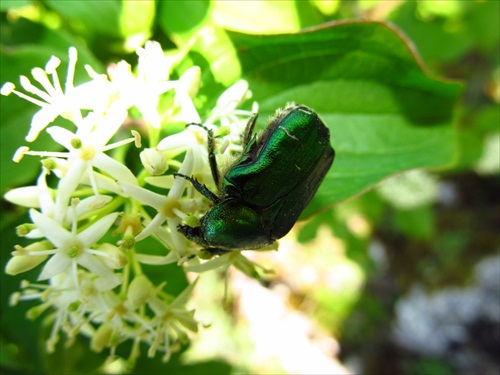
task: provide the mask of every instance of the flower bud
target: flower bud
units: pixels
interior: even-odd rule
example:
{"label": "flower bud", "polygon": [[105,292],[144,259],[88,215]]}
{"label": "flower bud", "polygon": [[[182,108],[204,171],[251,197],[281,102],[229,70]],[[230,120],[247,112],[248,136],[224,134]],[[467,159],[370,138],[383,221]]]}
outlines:
{"label": "flower bud", "polygon": [[161,151],[156,148],[148,148],[140,153],[140,158],[143,165],[148,172],[152,175],[159,175],[163,174],[167,171],[168,167],[168,159],[166,151]]}
{"label": "flower bud", "polygon": [[143,275],[138,275],[131,283],[127,295],[128,300],[134,308],[140,307],[140,306],[144,305],[149,298],[151,294],[152,289],[152,285],[148,278]]}
{"label": "flower bud", "polygon": [[11,258],[8,262],[6,266],[5,272],[10,275],[16,275],[20,273],[28,271],[34,268],[46,260],[48,256],[46,255],[35,256],[31,255],[19,255]]}
{"label": "flower bud", "polygon": [[93,351],[98,353],[102,351],[106,346],[108,346],[113,334],[113,328],[108,324],[105,323],[100,325],[92,337],[91,341],[90,346]]}
{"label": "flower bud", "polygon": [[39,208],[39,189],[35,186],[27,186],[13,189],[9,191],[4,195],[4,199],[14,204],[26,207],[35,208]]}
{"label": "flower bud", "polygon": [[125,255],[121,249],[113,245],[108,243],[104,243],[98,247],[98,251],[105,253],[110,256],[105,256],[101,258],[105,264],[107,266],[113,269],[121,269],[126,265],[128,261]]}

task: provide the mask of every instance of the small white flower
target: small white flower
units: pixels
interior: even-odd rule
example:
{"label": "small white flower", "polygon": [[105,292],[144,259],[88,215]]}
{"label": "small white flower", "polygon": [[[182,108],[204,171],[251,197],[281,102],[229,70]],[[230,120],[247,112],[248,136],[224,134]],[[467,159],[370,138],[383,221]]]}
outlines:
{"label": "small white flower", "polygon": [[242,136],[245,130],[249,120],[254,114],[258,112],[258,104],[254,102],[251,111],[238,109],[237,108],[241,103],[250,98],[252,95],[248,88],[248,83],[244,80],[240,80],[225,90],[218,99],[215,107],[211,112],[209,118],[205,121],[204,126],[211,128],[215,123],[220,123],[219,132],[224,128],[229,129],[229,133],[225,137],[225,141],[221,146],[219,150],[221,154],[225,153],[229,155],[233,153],[239,154],[243,151]]}
{"label": "small white flower", "polygon": [[[83,103],[86,102],[84,92],[73,86],[73,81],[77,56],[77,51],[74,47],[70,47],[69,52],[69,57],[68,70],[64,90],[63,90],[57,73],[57,69],[60,64],[60,59],[52,56],[46,65],[45,69],[35,68],[32,71],[32,75],[37,82],[43,87],[44,91],[33,85],[27,77],[21,76],[20,81],[23,88],[29,93],[37,97],[32,97],[15,90],[15,86],[9,82],[3,85],[1,92],[3,96],[13,93],[41,107],[41,108],[33,117],[30,130],[26,138],[28,142],[34,141],[42,130],[54,120],[57,116],[61,116],[77,124],[82,120],[80,109],[87,108]],[[52,83],[49,79],[48,75],[52,76]]]}
{"label": "small white flower", "polygon": [[[135,239],[139,241],[147,237],[156,231],[166,220],[170,230],[173,244],[173,250],[179,257],[184,255],[185,249],[185,238],[177,231],[177,227],[180,223],[182,218],[186,215],[183,211],[181,198],[187,182],[184,178],[176,178],[172,187],[167,196],[158,194],[134,184],[119,181],[118,183],[125,192],[135,199],[142,203],[152,207],[157,210],[157,214],[147,226]],[[179,172],[190,176],[192,168],[192,159],[191,152],[188,151]]]}
{"label": "small white flower", "polygon": [[160,117],[157,108],[160,95],[174,88],[175,85],[173,81],[168,81],[170,71],[172,67],[172,63],[171,59],[165,56],[158,42],[148,41],[144,48],[138,48],[137,52],[139,56],[138,73],[136,78],[132,72],[130,65],[124,61],[118,63],[109,67],[108,72],[113,85],[120,96],[120,100],[126,108],[134,106],[140,111],[146,121],[156,128],[160,128]]}
{"label": "small white flower", "polygon": [[[32,208],[40,208],[41,213],[50,217],[54,218],[55,214],[56,206],[54,198],[56,194],[55,190],[51,189],[47,186],[46,177],[48,173],[47,169],[43,168],[41,173],[37,180],[37,185],[24,187],[13,189],[6,193],[3,197],[10,202],[22,206]],[[78,220],[82,219],[92,211],[102,207],[111,201],[112,197],[105,195],[94,195],[81,200],[75,209],[76,216]],[[44,236],[38,229],[34,229],[24,237],[29,238],[40,238]],[[66,210],[65,215],[62,219],[61,223],[66,226],[72,222],[72,214]]]}
{"label": "small white flower", "polygon": [[83,231],[79,233],[76,232],[76,221],[70,232],[59,223],[35,210],[31,208],[30,215],[33,222],[44,235],[54,246],[53,250],[39,251],[33,255],[52,255],[45,265],[39,277],[39,281],[51,278],[63,272],[71,271],[75,280],[77,280],[77,265],[84,267],[93,273],[104,277],[116,283],[117,277],[97,256],[108,256],[108,254],[92,249],[96,244],[107,232],[117,218],[118,213],[112,213],[100,219]]}
{"label": "small white flower", "polygon": [[190,126],[181,132],[167,137],[160,141],[156,148],[161,151],[166,152],[174,151],[178,152],[186,150],[189,150],[193,166],[192,167],[191,173],[197,176],[200,180],[204,180],[204,176],[211,176],[208,161],[208,155],[206,142],[207,136],[206,131],[196,126]]}
{"label": "small white flower", "polygon": [[51,278],[48,285],[25,283],[23,292],[18,296],[18,300],[31,300],[40,299],[43,303],[28,310],[28,317],[35,318],[48,309],[52,308],[53,323],[50,335],[47,341],[47,352],[53,352],[58,341],[60,331],[65,331],[69,338],[80,332],[92,336],[94,332],[93,326],[89,324],[89,320],[98,321],[103,317],[110,315],[113,311],[113,307],[108,301],[113,300],[114,294],[112,290],[118,284],[111,280],[84,271],[79,269],[76,279],[71,277],[71,273],[63,272]]}
{"label": "small white flower", "polygon": [[132,183],[137,183],[135,176],[125,165],[105,154],[109,150],[135,141],[135,137],[107,145],[107,143],[118,130],[127,115],[127,111],[117,104],[109,109],[104,117],[88,115],[75,134],[63,127],[53,126],[47,130],[54,140],[66,148],[68,152],[46,152],[28,151],[24,154],[64,158],[68,158],[68,166],[59,183],[56,198],[56,211],[54,216],[59,222],[63,218],[71,196],[85,175],[88,178],[96,196],[99,196],[97,182],[94,178],[93,168],[98,168],[115,178]]}

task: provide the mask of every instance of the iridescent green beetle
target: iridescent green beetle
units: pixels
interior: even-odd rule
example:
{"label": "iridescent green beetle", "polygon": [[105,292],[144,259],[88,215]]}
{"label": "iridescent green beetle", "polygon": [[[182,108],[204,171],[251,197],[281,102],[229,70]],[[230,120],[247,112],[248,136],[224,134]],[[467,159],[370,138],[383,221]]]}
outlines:
{"label": "iridescent green beetle", "polygon": [[333,162],[335,153],[330,144],[329,130],[314,111],[303,105],[291,105],[277,115],[271,122],[259,138],[252,133],[256,120],[256,115],[250,120],[245,132],[243,153],[226,172],[221,183],[215,159],[212,132],[207,129],[211,170],[215,182],[220,188],[219,194],[215,194],[195,179],[184,175],[175,175],[188,179],[200,193],[212,201],[214,205],[201,219],[199,227],[180,225],[177,229],[189,239],[197,243],[211,253],[257,249],[267,246],[288,233],[313,197]]}

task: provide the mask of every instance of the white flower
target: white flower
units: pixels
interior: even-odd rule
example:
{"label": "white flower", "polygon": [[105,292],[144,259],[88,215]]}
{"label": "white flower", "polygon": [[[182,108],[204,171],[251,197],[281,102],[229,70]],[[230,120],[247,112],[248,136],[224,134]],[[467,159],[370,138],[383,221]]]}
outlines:
{"label": "white flower", "polygon": [[[227,89],[219,98],[216,106],[208,119],[204,122],[203,126],[214,131],[216,136],[221,127],[214,126],[218,120],[223,127],[228,127],[230,131],[226,138],[227,144],[221,148],[220,152],[222,154],[228,143],[231,151],[241,152],[241,136],[246,126],[247,119],[252,116],[252,111],[237,110],[236,107],[249,96],[248,85],[246,81],[241,80],[236,83]],[[210,169],[208,161],[207,142],[207,131],[197,126],[189,126],[183,131],[165,138],[158,143],[157,149],[163,151],[174,151],[191,150],[193,157],[193,163],[192,174],[196,176],[202,182],[211,177]],[[200,124],[199,117],[197,121],[189,121],[186,123],[191,123]],[[240,117],[244,117],[245,121],[241,121]]]}
{"label": "white flower", "polygon": [[[22,206],[32,208],[39,208],[44,215],[54,218],[55,214],[56,206],[54,198],[57,192],[47,186],[46,175],[50,172],[44,167],[41,173],[37,180],[37,185],[18,188],[11,190],[4,195],[5,199],[10,202]],[[75,213],[78,220],[87,215],[94,210],[102,207],[111,201],[112,197],[105,195],[94,195],[81,200],[75,208]],[[72,213],[66,210],[64,216],[60,218],[60,222],[65,226],[72,223]],[[24,237],[29,238],[40,238],[44,236],[39,229],[33,229]]]}
{"label": "white flower", "polygon": [[211,176],[208,161],[208,157],[206,141],[207,135],[205,130],[195,126],[189,126],[184,131],[167,137],[160,141],[156,148],[163,152],[172,152],[189,151],[191,156],[191,161],[193,165],[190,173],[196,175],[200,180],[204,180],[204,176]]}
{"label": "white flower", "polygon": [[170,334],[175,333],[178,340],[183,341],[187,338],[185,333],[185,329],[196,332],[198,328],[198,323],[194,318],[194,310],[189,310],[184,307],[198,280],[195,280],[180,294],[169,304],[166,304],[161,295],[159,286],[149,297],[147,301],[148,306],[154,312],[154,317],[147,321],[143,321],[148,332],[147,341],[150,345],[148,353],[148,357],[154,357],[158,349],[164,352],[163,360],[167,362],[171,353],[171,341]]}
{"label": "white flower", "polygon": [[28,317],[35,318],[48,309],[52,308],[53,323],[50,335],[47,341],[47,352],[53,352],[59,339],[59,333],[62,329],[71,338],[80,332],[92,336],[95,330],[89,322],[90,318],[94,321],[111,314],[115,306],[107,302],[113,299],[114,294],[112,289],[116,287],[117,283],[105,278],[84,271],[79,269],[76,279],[71,277],[71,273],[63,272],[51,278],[48,285],[24,283],[24,289],[21,294],[16,296],[14,301],[40,299],[43,303],[28,310]]}
{"label": "white flower", "polygon": [[138,48],[137,53],[139,56],[138,73],[136,78],[132,72],[130,65],[124,61],[118,63],[109,67],[108,72],[113,85],[120,96],[120,100],[126,108],[134,106],[140,111],[146,121],[156,128],[160,128],[160,117],[157,108],[160,95],[174,88],[174,81],[168,81],[170,71],[172,67],[172,60],[164,55],[160,45],[156,42],[148,41],[144,48]]}
{"label": "white flower", "polygon": [[[186,215],[182,210],[182,204],[180,199],[184,191],[187,181],[182,178],[176,178],[167,196],[158,194],[134,184],[123,181],[118,182],[123,190],[132,197],[140,202],[156,209],[157,213],[153,219],[141,233],[136,238],[137,242],[147,237],[157,230],[166,220],[171,231],[172,241],[174,248],[172,250],[180,256],[184,255],[185,249],[185,238],[177,231],[177,227]],[[179,172],[183,174],[190,175],[192,170],[192,153],[188,151]]]}
{"label": "white flower", "polygon": [[33,222],[49,241],[54,245],[54,249],[36,252],[34,255],[52,255],[45,265],[39,277],[39,280],[44,280],[55,276],[63,272],[71,271],[75,281],[75,285],[78,285],[77,281],[77,265],[84,267],[93,273],[113,281],[113,283],[117,281],[117,276],[96,256],[108,256],[107,253],[92,249],[96,244],[107,232],[117,218],[118,213],[112,213],[100,219],[78,234],[75,221],[70,232],[59,223],[35,210],[31,208],[30,215]]}
{"label": "white flower", "polygon": [[65,210],[69,203],[69,199],[81,181],[84,175],[89,179],[95,195],[99,195],[97,182],[94,178],[93,168],[98,168],[115,178],[132,183],[137,183],[135,176],[125,165],[105,154],[109,150],[134,141],[135,137],[107,145],[107,143],[118,130],[127,115],[127,111],[118,105],[113,105],[103,117],[89,114],[75,133],[57,126],[50,127],[47,131],[54,140],[66,148],[68,152],[48,152],[26,151],[25,154],[63,158],[67,158],[69,163],[66,171],[59,183],[56,198],[56,210],[54,217],[60,222],[65,214]]}
{"label": "white flower", "polygon": [[[39,98],[32,97],[15,90],[14,84],[8,82],[3,86],[1,91],[2,95],[8,95],[13,93],[41,107],[41,108],[33,117],[30,130],[25,139],[29,142],[34,141],[42,130],[54,120],[58,116],[62,116],[78,125],[82,119],[80,109],[88,108],[86,103],[94,101],[89,93],[78,89],[73,86],[73,81],[77,56],[77,51],[74,47],[70,47],[69,52],[69,57],[68,70],[64,90],[62,89],[57,72],[57,68],[60,64],[60,59],[52,56],[46,65],[45,69],[35,68],[31,71],[35,80],[43,87],[44,91],[33,85],[27,77],[23,76],[20,77],[20,82],[23,88],[29,93]],[[52,75],[52,83],[49,79],[48,75]]]}
{"label": "white flower", "polygon": [[247,125],[248,119],[258,112],[258,108],[257,103],[253,103],[252,110],[250,111],[237,109],[237,106],[246,100],[251,98],[252,94],[248,88],[248,83],[244,80],[239,80],[223,92],[218,99],[215,107],[212,111],[210,117],[205,121],[205,125],[209,126],[219,120],[221,126],[229,129],[230,133],[226,138],[229,152],[242,152],[241,137],[245,130]]}

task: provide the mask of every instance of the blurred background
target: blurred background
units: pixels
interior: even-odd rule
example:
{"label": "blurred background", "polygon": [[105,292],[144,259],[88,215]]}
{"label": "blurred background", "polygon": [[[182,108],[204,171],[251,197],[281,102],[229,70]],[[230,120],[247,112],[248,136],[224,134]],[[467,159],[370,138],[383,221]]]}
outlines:
{"label": "blurred background", "polygon": [[[40,323],[26,320],[12,328],[12,315],[24,314],[24,307],[7,308],[8,295],[18,288],[19,281],[2,275],[2,305],[0,366],[2,373],[28,373],[22,359],[30,358],[59,373],[133,373],[224,374],[246,373],[335,374],[500,374],[500,201],[500,87],[499,26],[500,2],[451,0],[441,1],[385,1],[311,0],[307,1],[249,2],[215,1],[214,20],[222,27],[242,32],[257,34],[289,32],[335,20],[360,19],[387,21],[396,25],[412,40],[424,63],[434,75],[465,83],[464,93],[455,110],[455,121],[459,136],[460,153],[454,165],[439,171],[414,170],[387,179],[374,189],[296,225],[293,231],[280,242],[280,251],[271,253],[254,252],[248,256],[272,272],[260,283],[238,272],[229,272],[229,295],[224,299],[224,276],[214,272],[201,275],[192,303],[197,309],[197,318],[208,325],[167,364],[141,357],[135,370],[128,370],[122,361],[96,366],[106,357],[86,351],[85,338],[66,351],[67,358],[61,358],[61,352],[48,356],[40,354],[43,349],[34,339]],[[82,19],[67,19],[62,1],[1,1],[1,54],[22,43],[35,43],[33,30],[47,27],[60,32],[59,37],[84,45],[93,53],[83,59],[106,62],[135,57],[134,40],[122,41],[106,28],[110,25],[93,24],[92,12],[85,13],[85,2],[81,2]],[[162,43],[164,49],[174,47],[161,25],[161,14],[158,10],[155,23],[150,23],[151,38]],[[263,3],[272,4],[274,23],[259,22]],[[2,202],[2,238],[10,229],[3,212],[11,208]],[[2,247],[2,265],[8,259],[11,249]],[[247,14],[247,24],[234,14]],[[192,14],[184,16],[197,18],[195,1]],[[26,73],[34,65],[26,61]],[[2,162],[12,156],[2,155]]]}

